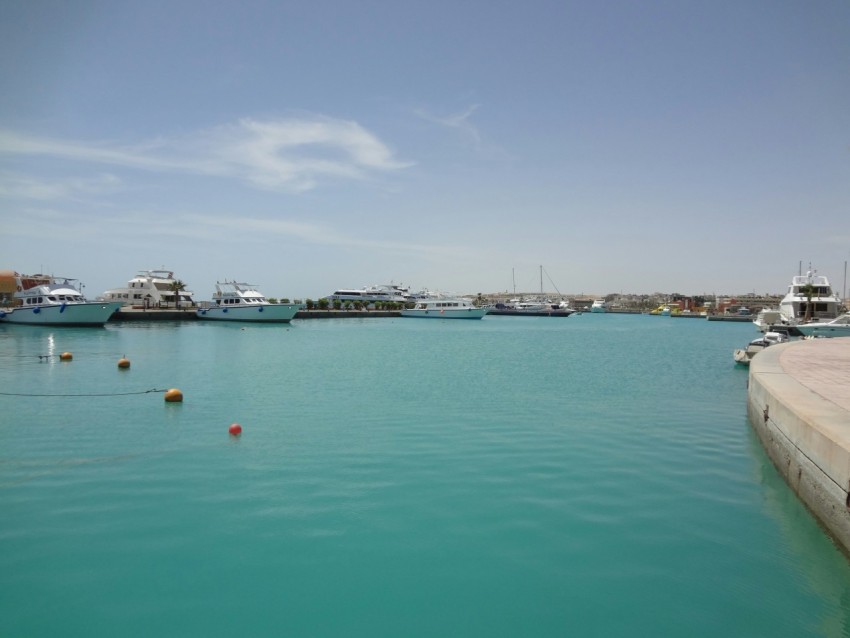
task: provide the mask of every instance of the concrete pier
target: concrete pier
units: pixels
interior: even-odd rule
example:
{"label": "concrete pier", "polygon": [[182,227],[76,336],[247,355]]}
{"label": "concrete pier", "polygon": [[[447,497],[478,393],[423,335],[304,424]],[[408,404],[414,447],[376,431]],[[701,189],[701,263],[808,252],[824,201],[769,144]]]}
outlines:
{"label": "concrete pier", "polygon": [[796,341],[772,346],[757,354],[749,366],[748,415],[769,456],[789,485],[827,530],[846,551],[850,553],[850,338],[835,338]]}

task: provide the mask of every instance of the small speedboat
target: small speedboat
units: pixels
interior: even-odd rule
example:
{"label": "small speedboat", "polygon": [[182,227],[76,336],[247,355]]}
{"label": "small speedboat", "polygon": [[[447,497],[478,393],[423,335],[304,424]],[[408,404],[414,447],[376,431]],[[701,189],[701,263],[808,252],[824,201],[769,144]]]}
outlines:
{"label": "small speedboat", "polygon": [[776,332],[767,332],[763,336],[753,340],[748,344],[746,348],[736,349],[733,354],[734,361],[739,364],[748,366],[754,356],[769,346],[788,341],[789,337],[786,333]]}
{"label": "small speedboat", "polygon": [[796,329],[805,336],[810,337],[835,337],[850,336],[850,313],[845,313],[829,322],[817,322],[797,324]]}

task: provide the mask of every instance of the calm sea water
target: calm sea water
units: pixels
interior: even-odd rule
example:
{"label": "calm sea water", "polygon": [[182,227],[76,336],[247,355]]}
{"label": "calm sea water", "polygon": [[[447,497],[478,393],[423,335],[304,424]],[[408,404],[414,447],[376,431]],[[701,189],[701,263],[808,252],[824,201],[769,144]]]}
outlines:
{"label": "calm sea water", "polygon": [[[488,317],[476,322],[397,319],[296,321],[288,327],[208,324],[123,324],[94,330],[0,326],[0,391],[41,396],[0,395],[0,636],[536,636],[850,636],[850,565],[777,475],[746,420],[746,371],[732,364],[732,351],[756,336],[753,326],[660,317],[586,314],[567,318]],[[185,402],[167,405],[152,389],[182,389]],[[72,351],[73,362],[38,358]],[[227,435],[234,421],[244,428],[240,439]],[[122,372],[116,362],[125,354],[133,366]]]}

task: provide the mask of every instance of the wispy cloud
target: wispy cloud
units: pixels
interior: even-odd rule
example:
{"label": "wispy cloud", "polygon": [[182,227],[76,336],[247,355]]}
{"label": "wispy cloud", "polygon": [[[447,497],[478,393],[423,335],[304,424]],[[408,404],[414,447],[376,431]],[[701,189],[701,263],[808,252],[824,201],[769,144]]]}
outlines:
{"label": "wispy cloud", "polygon": [[[290,239],[309,244],[345,249],[378,251],[382,254],[415,255],[441,263],[462,251],[460,246],[442,243],[419,244],[393,239],[384,240],[350,234],[332,224],[307,222],[277,217],[246,216],[240,213],[199,213],[180,211],[131,210],[121,215],[99,216],[95,225],[89,211],[76,212],[44,207],[31,207],[21,212],[26,218],[27,224],[9,224],[2,226],[4,234],[21,241],[42,238],[61,226],[64,238],[73,241],[84,239],[109,243],[116,237],[133,237],[135,242],[173,240],[178,239],[200,245],[210,245],[209,242],[226,241],[244,246],[270,242],[274,244]],[[137,219],[145,219],[145,224],[139,225]]]}
{"label": "wispy cloud", "polygon": [[463,111],[445,116],[437,116],[423,109],[416,109],[415,114],[427,121],[460,131],[467,139],[477,146],[481,145],[481,137],[477,128],[471,121],[472,116],[480,105],[474,104]]}
{"label": "wispy cloud", "polygon": [[121,180],[113,174],[102,174],[87,178],[70,178],[55,180],[42,179],[10,172],[0,171],[0,198],[36,200],[42,201],[59,200],[70,200],[79,201],[90,196],[114,192],[121,187]]}
{"label": "wispy cloud", "polygon": [[177,172],[235,178],[262,189],[301,192],[314,188],[326,180],[364,180],[376,174],[400,170],[412,164],[395,159],[391,149],[374,134],[355,122],[325,117],[306,117],[269,120],[243,119],[238,122],[178,138],[158,138],[131,145],[103,142],[68,141],[33,137],[10,131],[0,131],[0,156],[44,156],[84,163],[97,163],[120,167],[159,172]]}
{"label": "wispy cloud", "polygon": [[511,155],[503,149],[495,145],[481,134],[478,127],[473,121],[473,117],[480,107],[480,104],[473,104],[462,111],[443,116],[437,115],[423,108],[415,109],[414,112],[417,116],[426,121],[456,132],[464,142],[483,158],[500,160],[511,159]]}

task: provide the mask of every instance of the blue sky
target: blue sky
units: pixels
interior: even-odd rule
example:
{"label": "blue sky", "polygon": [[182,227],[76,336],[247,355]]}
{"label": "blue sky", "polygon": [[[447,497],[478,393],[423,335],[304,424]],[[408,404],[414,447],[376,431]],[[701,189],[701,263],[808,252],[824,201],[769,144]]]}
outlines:
{"label": "blue sky", "polygon": [[850,260],[850,4],[844,0],[786,1],[468,1],[344,0],[208,2],[204,1],[34,1],[0,3],[0,267],[79,278],[89,297],[123,284],[139,270],[166,267],[182,278],[201,300],[208,298],[217,279],[234,278],[258,284],[268,296],[317,298],[339,288],[392,282],[460,293],[539,289],[542,264],[545,290],[565,293],[782,293],[802,260],[843,288],[845,262]]}

